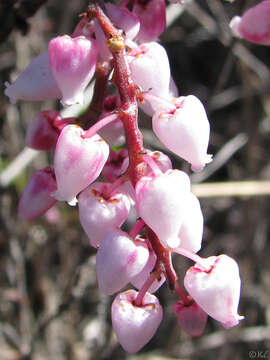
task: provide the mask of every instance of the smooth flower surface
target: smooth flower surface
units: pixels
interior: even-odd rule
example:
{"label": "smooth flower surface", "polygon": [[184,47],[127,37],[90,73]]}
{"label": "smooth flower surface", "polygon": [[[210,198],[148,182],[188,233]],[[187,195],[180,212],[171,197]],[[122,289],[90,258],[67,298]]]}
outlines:
{"label": "smooth flower surface", "polygon": [[83,103],[83,92],[93,76],[95,71],[98,53],[97,46],[95,40],[81,36],[74,38],[67,35],[59,36],[51,40],[49,44],[49,52],[50,64],[54,78],[63,95],[61,101],[63,105],[71,105],[77,103]]}
{"label": "smooth flower surface", "polygon": [[138,352],[141,348],[149,342],[154,335],[162,320],[163,314],[162,308],[157,298],[153,294],[146,293],[140,306],[133,305],[138,293],[134,290],[128,290],[118,295],[113,302],[111,311],[113,328],[120,343],[124,350],[131,354]]}
{"label": "smooth flower surface", "polygon": [[234,35],[252,42],[263,45],[270,45],[270,0],[266,0],[261,2],[257,5],[251,8],[244,13],[242,17],[236,16],[230,21],[230,26]]}
{"label": "smooth flower surface", "polygon": [[156,177],[142,177],[138,182],[135,189],[136,195],[136,206],[139,214],[146,223],[157,235],[165,247],[176,247],[180,245],[180,241],[178,234],[183,221],[190,192],[190,181],[188,175],[181,171],[177,170],[168,170],[167,172]]}
{"label": "smooth flower surface", "polygon": [[178,301],[173,304],[173,308],[174,312],[177,317],[179,326],[183,330],[188,334],[193,337],[198,337],[202,335],[204,331],[207,321],[208,315],[192,300],[190,304],[186,305],[181,301]]}
{"label": "smooth flower surface", "polygon": [[199,171],[203,169],[206,164],[212,161],[212,156],[207,154],[207,149],[209,141],[210,129],[209,122],[204,108],[199,99],[192,95],[181,97],[177,99],[175,111],[163,109],[161,109],[155,113],[152,120],[153,126],[153,130],[162,143],[170,150],[190,163],[193,171]]}
{"label": "smooth flower surface", "polygon": [[129,213],[130,205],[129,197],[119,189],[115,190],[112,194],[106,195],[106,192],[109,191],[110,184],[108,183],[95,182],[81,192],[78,198],[78,202],[80,222],[85,232],[88,236],[91,245],[95,247],[99,246],[104,233],[114,226],[120,227],[126,219]]}
{"label": "smooth flower surface", "polygon": [[231,258],[226,255],[221,255],[216,257],[212,256],[204,260],[206,265],[211,268],[208,272],[197,263],[187,271],[184,280],[185,287],[191,296],[206,313],[215,319],[221,322],[224,327],[228,328],[236,325],[244,318],[238,315],[237,311],[239,302],[241,282],[239,274],[239,269],[237,263]]}
{"label": "smooth flower surface", "polygon": [[26,68],[11,85],[6,82],[7,87],[4,92],[6,96],[8,96],[11,102],[12,103],[16,103],[17,100],[40,101],[48,100],[53,99],[61,99],[62,94],[54,77],[52,73],[49,61],[49,57],[48,50],[34,58],[30,64]]}
{"label": "smooth flower surface", "polygon": [[135,241],[125,232],[115,227],[113,227],[106,232],[101,241],[101,243],[97,253],[96,265],[98,284],[100,290],[107,294],[111,295],[120,290],[129,283],[131,279],[139,273],[143,269],[147,262],[149,255],[148,247],[141,241]]}
{"label": "smooth flower surface", "polygon": [[66,201],[73,205],[76,203],[76,195],[97,179],[109,155],[109,148],[105,141],[98,135],[95,135],[90,138],[84,138],[84,130],[76,125],[67,125],[62,131],[58,139],[54,157],[54,166],[58,190],[53,195],[58,201]]}
{"label": "smooth flower surface", "polygon": [[53,169],[46,167],[45,169],[39,170],[33,174],[25,187],[20,199],[18,207],[18,211],[20,216],[23,220],[30,221],[34,220],[41,216],[57,202],[52,196],[51,198],[51,192],[55,191],[57,187],[56,183]]}

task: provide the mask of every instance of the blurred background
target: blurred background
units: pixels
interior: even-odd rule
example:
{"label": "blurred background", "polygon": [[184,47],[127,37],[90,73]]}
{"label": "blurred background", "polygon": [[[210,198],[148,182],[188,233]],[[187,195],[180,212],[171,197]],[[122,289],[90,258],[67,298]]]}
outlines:
{"label": "blurred background", "polygon": [[[217,359],[221,360],[259,358],[270,359],[270,200],[270,48],[249,43],[232,38],[228,25],[231,18],[259,1],[236,0],[232,3],[224,0],[189,0],[183,9],[173,5],[168,6],[168,27],[160,39],[168,52],[173,76],[181,95],[195,94],[206,106],[211,125],[210,153],[214,154],[214,161],[201,173],[192,175],[194,190],[200,198],[205,220],[203,248],[200,254],[205,257],[225,253],[238,261],[242,279],[242,293],[239,312],[247,318],[237,327],[225,331],[218,322],[209,318],[204,335],[198,339],[192,339],[179,329],[171,306],[177,299],[165,284],[157,293],[164,310],[164,320],[151,342],[137,355],[127,355],[119,345],[111,328],[110,307],[113,297],[105,296],[98,290],[95,269],[95,249],[90,247],[79,223],[77,209],[60,202],[38,221],[25,223],[17,215],[18,199],[27,181],[33,172],[52,163],[53,154],[25,150],[24,139],[27,125],[40,110],[59,108],[59,104],[52,102],[20,102],[13,106],[3,94],[5,82],[14,80],[35,56],[46,49],[51,38],[59,34],[70,33],[78,20],[78,14],[84,11],[89,3],[85,0],[62,1],[50,0],[0,0],[0,82],[1,86],[0,105],[0,289],[0,359],[63,360],[127,360]],[[141,114],[140,121],[147,148],[165,150],[151,131],[151,119]],[[173,261],[181,280],[192,263],[177,255]],[[171,154],[174,166],[189,172],[189,167]]]}

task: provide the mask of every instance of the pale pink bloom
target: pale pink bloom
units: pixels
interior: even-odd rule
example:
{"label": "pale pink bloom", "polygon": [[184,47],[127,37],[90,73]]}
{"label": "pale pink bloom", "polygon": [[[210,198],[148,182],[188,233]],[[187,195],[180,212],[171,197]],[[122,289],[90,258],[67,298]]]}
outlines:
{"label": "pale pink bloom", "polygon": [[154,115],[152,120],[153,130],[162,143],[170,150],[190,163],[192,171],[199,171],[203,169],[206,164],[212,161],[212,156],[207,154],[210,132],[210,125],[203,105],[198,98],[192,95],[178,98],[175,104],[176,106],[175,110],[170,109],[172,108],[158,110]]}
{"label": "pale pink bloom", "polygon": [[48,110],[40,112],[28,126],[26,133],[26,145],[31,148],[38,150],[49,150],[55,147],[58,138],[61,130],[54,126],[54,122],[57,122],[57,120],[63,120],[59,112],[55,110]]}
{"label": "pale pink bloom", "polygon": [[261,2],[257,5],[249,9],[244,13],[242,17],[238,16],[233,17],[230,23],[230,26],[234,35],[252,42],[263,45],[270,45],[270,0],[266,0]]}
{"label": "pale pink bloom", "polygon": [[202,335],[204,331],[207,321],[208,315],[200,308],[196,302],[192,301],[188,304],[184,304],[182,301],[178,301],[173,304],[173,308],[174,312],[177,317],[180,328],[193,337],[198,337]]}
{"label": "pale pink bloom", "polygon": [[111,57],[112,59],[112,54],[109,49],[108,46],[106,37],[97,19],[96,18],[93,20],[94,34],[95,32],[96,43],[98,48],[99,58],[104,61],[108,61]]}
{"label": "pale pink bloom", "polygon": [[101,291],[110,295],[120,290],[129,283],[131,279],[139,273],[143,269],[147,262],[149,255],[148,249],[145,243],[141,241],[133,240],[129,235],[129,234],[115,227],[113,227],[106,232],[101,240],[100,246],[98,249],[96,260],[96,266],[98,285]]}
{"label": "pale pink bloom", "polygon": [[[157,259],[157,257],[155,253],[152,249],[149,249],[149,257],[147,262],[145,266],[139,274],[132,278],[131,283],[134,286],[138,289],[141,289],[144,284],[151,274],[151,273],[155,266]],[[150,293],[154,293],[155,292],[162,286],[165,281],[165,277],[164,274],[160,274],[160,276],[156,279],[154,281],[151,285],[147,291]]]}
{"label": "pale pink bloom", "polygon": [[84,36],[90,39],[93,38],[94,31],[93,26],[93,22],[88,20],[90,19],[87,17],[82,17],[81,19],[76,26],[71,36],[72,37],[74,38],[80,36]]}
{"label": "pale pink bloom", "polygon": [[141,42],[149,42],[157,39],[160,34],[164,31],[166,24],[166,5],[164,0],[148,0],[143,2],[136,0],[133,7],[132,11],[139,17],[140,21],[140,30],[137,39]]}
{"label": "pale pink bloom", "polygon": [[156,332],[163,318],[163,310],[157,298],[153,295],[149,293],[146,293],[140,306],[133,305],[138,293],[134,290],[129,290],[117,295],[113,302],[111,311],[112,321],[112,325],[119,342],[126,352],[132,354],[137,352],[150,341]]}
{"label": "pale pink bloom", "polygon": [[49,44],[49,55],[51,68],[55,79],[63,95],[61,101],[63,105],[71,105],[77,103],[83,103],[83,92],[93,76],[95,71],[98,54],[97,46],[94,39],[89,39],[83,36],[73,38],[67,35],[59,36],[51,40]]}
{"label": "pale pink bloom", "polygon": [[239,321],[243,319],[243,316],[239,316],[237,312],[239,302],[241,282],[239,274],[239,269],[237,263],[231,258],[225,255],[218,256],[212,256],[204,260],[206,268],[207,266],[211,270],[207,270],[197,263],[187,271],[184,280],[185,287],[191,296],[206,313],[218,321],[220,321],[224,327],[229,328],[239,324]]}
{"label": "pale pink bloom", "polygon": [[61,213],[57,207],[55,206],[47,210],[47,211],[44,216],[49,224],[53,225],[58,224],[61,218]]}
{"label": "pale pink bloom", "polygon": [[56,183],[53,169],[46,167],[45,169],[39,170],[33,174],[25,187],[20,199],[18,207],[19,216],[23,219],[27,221],[35,220],[37,218],[41,216],[56,203],[56,200],[50,196],[51,192],[55,191],[57,187]]}
{"label": "pale pink bloom", "polygon": [[[135,49],[130,52],[128,58],[131,72],[131,76],[134,82],[144,91],[148,92],[153,95],[165,98],[170,98],[170,86],[171,82],[170,67],[166,50],[161,45],[156,42],[149,42],[151,43],[146,43]],[[154,103],[145,102],[139,104],[143,111],[152,117],[154,111],[160,107],[159,103],[153,102]]]}
{"label": "pale pink bloom", "polygon": [[125,193],[121,191],[121,188],[116,189],[112,194],[106,195],[109,191],[111,184],[99,182],[95,182],[81,192],[78,198],[78,202],[80,222],[89,239],[92,246],[99,247],[101,239],[106,231],[113,226],[120,227],[126,219],[129,213],[130,205],[129,197]]}
{"label": "pale pink bloom", "polygon": [[42,101],[52,99],[59,99],[62,95],[55,80],[50,67],[48,51],[45,52],[35,57],[32,61],[26,68],[17,78],[10,86],[8,83],[4,84],[8,87],[4,90],[5,95],[9,97],[11,103],[16,103],[17,100]]}
{"label": "pale pink bloom", "polygon": [[127,149],[123,149],[116,151],[110,150],[110,153],[107,161],[102,171],[103,174],[109,182],[113,182],[120,176],[125,173],[128,167],[129,163],[128,153]]}
{"label": "pale pink bloom", "polygon": [[164,246],[174,248],[180,246],[180,240],[178,234],[184,218],[190,192],[190,181],[188,175],[179,170],[169,170],[165,173],[154,177],[144,176],[137,182],[135,190],[136,194],[136,205],[139,215],[145,222],[156,234]]}
{"label": "pale pink bloom", "polygon": [[181,241],[180,246],[185,249],[193,253],[197,253],[201,248],[202,239],[203,231],[203,225],[204,221],[199,201],[194,194],[190,193],[188,203],[187,203],[185,215],[178,235]]}
{"label": "pale pink bloom", "polygon": [[76,195],[97,179],[109,155],[109,148],[105,141],[98,135],[95,135],[89,138],[84,138],[85,131],[77,125],[67,125],[62,131],[58,139],[54,157],[54,166],[58,190],[53,195],[58,201],[66,201],[73,205],[76,203]]}

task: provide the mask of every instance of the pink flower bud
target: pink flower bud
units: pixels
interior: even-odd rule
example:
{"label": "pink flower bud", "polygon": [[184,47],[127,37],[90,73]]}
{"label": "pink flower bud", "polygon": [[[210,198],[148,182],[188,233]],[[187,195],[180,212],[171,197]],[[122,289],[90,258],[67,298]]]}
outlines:
{"label": "pink flower bud", "polygon": [[224,327],[229,328],[239,324],[237,323],[245,317],[238,315],[237,310],[239,302],[241,282],[239,274],[239,269],[237,263],[231,258],[225,255],[218,256],[214,256],[204,259],[206,266],[212,267],[207,271],[197,263],[187,271],[184,280],[184,284],[186,289],[192,297],[205,312],[216,320],[221,322]]}
{"label": "pink flower bud", "polygon": [[[131,51],[128,58],[131,72],[131,76],[134,82],[144,91],[148,91],[150,94],[159,96],[165,98],[169,98],[170,86],[170,67],[166,50],[161,45],[156,42],[151,42],[149,43],[143,44],[139,47]],[[139,103],[139,105],[146,114],[152,116],[154,111],[160,106],[158,104],[145,102],[146,103]]]}
{"label": "pink flower bud", "polygon": [[153,117],[153,130],[163,144],[170,150],[190,163],[192,171],[199,171],[203,169],[206,164],[212,161],[212,156],[207,154],[207,149],[209,140],[210,128],[208,119],[204,108],[199,99],[192,95],[184,97],[180,97],[176,103],[176,107],[175,111],[168,109],[161,109],[156,112]]}
{"label": "pink flower bud", "polygon": [[173,308],[174,312],[178,319],[178,323],[181,329],[182,329],[192,337],[198,337],[202,335],[204,331],[207,321],[208,316],[193,300],[187,305],[180,301],[178,301],[173,304]]}
{"label": "pink flower bud", "polygon": [[110,154],[106,163],[102,171],[103,174],[109,182],[112,182],[116,180],[120,175],[124,174],[128,167],[129,161],[128,155],[128,151],[126,149],[122,149],[116,152],[112,150],[110,150]]}
{"label": "pink flower bud", "polygon": [[122,122],[120,118],[119,118],[110,123],[105,126],[98,132],[110,146],[122,146],[125,142],[125,136],[124,127]]}
{"label": "pink flower bud", "polygon": [[140,42],[149,42],[157,39],[158,36],[164,31],[166,24],[166,6],[164,0],[156,0],[140,1],[136,0],[133,7],[133,12],[139,17],[140,21],[140,29],[139,33],[137,37]]}
{"label": "pink flower bud", "polygon": [[140,306],[136,306],[134,302],[138,293],[134,290],[129,290],[117,295],[113,302],[111,312],[113,328],[120,343],[126,352],[132,354],[137,352],[151,340],[158,328],[162,320],[163,314],[162,308],[157,298],[153,294],[146,293]]}
{"label": "pink flower bud", "polygon": [[[131,279],[131,284],[134,286],[138,289],[141,289],[144,284],[149,277],[156,263],[157,257],[153,250],[149,250],[149,257],[147,262],[141,272]],[[165,277],[162,273],[160,277],[155,280],[154,281],[148,290],[149,293],[153,293],[157,291],[163,284],[165,281]]]}
{"label": "pink flower bud", "polygon": [[31,221],[41,216],[57,202],[50,194],[57,188],[53,169],[47,167],[43,169],[36,172],[32,175],[23,192],[20,199],[18,207],[19,216],[26,221]]}
{"label": "pink flower bud", "polygon": [[136,204],[139,215],[156,234],[164,246],[173,248],[180,245],[180,241],[178,234],[183,221],[190,192],[190,181],[188,175],[181,171],[177,170],[168,170],[167,172],[155,177],[142,177],[138,182],[135,189],[136,195]]}
{"label": "pink flower bud", "polygon": [[30,64],[26,68],[18,77],[13,84],[10,85],[6,83],[7,88],[4,90],[5,95],[9,97],[11,103],[16,103],[17,100],[40,101],[52,99],[58,99],[62,96],[57,84],[54,78],[50,67],[48,51],[47,51],[34,58]]}
{"label": "pink flower bud", "polygon": [[[159,151],[153,151],[146,149],[146,154],[152,157],[162,172],[166,172],[167,170],[172,169],[172,164],[170,158],[165,154]],[[152,176],[151,175],[151,171],[150,169],[148,175]]]}
{"label": "pink flower bud", "polygon": [[202,213],[199,201],[194,194],[190,193],[189,200],[187,205],[185,215],[182,224],[180,228],[179,235],[181,242],[180,246],[185,249],[191,252],[196,253],[201,249],[202,238],[203,232],[203,222],[204,222]]}
{"label": "pink flower bud", "polygon": [[113,226],[120,227],[126,219],[129,213],[130,205],[129,197],[118,188],[111,195],[106,195],[110,188],[111,184],[107,183],[95,182],[82,191],[79,196],[78,199],[79,212],[80,222],[89,239],[92,246],[99,247],[101,239],[106,231]]}
{"label": "pink flower bud", "polygon": [[234,35],[252,42],[263,45],[270,45],[270,0],[265,0],[256,5],[245,12],[242,17],[236,16],[230,21],[230,26]]}
{"label": "pink flower bud", "polygon": [[76,195],[97,179],[109,155],[109,147],[99,135],[95,135],[90,138],[84,138],[85,131],[76,125],[67,125],[62,131],[58,139],[54,157],[54,166],[58,190],[53,195],[58,201],[66,201],[73,205],[76,203]]}
{"label": "pink flower bud", "polygon": [[118,291],[130,282],[130,280],[142,270],[146,264],[149,256],[149,252],[146,244],[141,241],[133,240],[128,234],[115,227],[113,227],[106,232],[101,241],[101,243],[97,253],[96,262],[96,266],[98,285],[101,291],[110,295]]}
{"label": "pink flower bud", "polygon": [[89,39],[83,36],[72,38],[66,34],[62,36],[59,36],[51,40],[49,44],[49,55],[52,72],[58,85],[61,90],[63,96],[61,101],[63,105],[71,105],[75,103],[83,103],[83,94],[84,90],[94,75],[97,60],[98,52],[96,43],[94,39]]}
{"label": "pink flower bud", "polygon": [[44,111],[40,112],[28,126],[26,134],[26,145],[31,148],[38,150],[49,150],[55,147],[60,132],[54,125],[54,121],[61,120],[62,118],[59,112],[54,110]]}

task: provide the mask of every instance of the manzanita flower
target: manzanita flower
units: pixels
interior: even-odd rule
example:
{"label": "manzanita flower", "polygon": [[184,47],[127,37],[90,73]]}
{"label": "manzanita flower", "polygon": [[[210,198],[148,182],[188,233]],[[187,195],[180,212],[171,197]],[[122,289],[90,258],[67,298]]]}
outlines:
{"label": "manzanita flower", "polygon": [[140,21],[140,30],[137,39],[141,42],[149,42],[157,39],[160,34],[164,31],[166,24],[166,6],[164,0],[147,0],[145,1],[135,0],[132,11],[139,17]]}
{"label": "manzanita flower", "polygon": [[[152,157],[155,162],[162,172],[166,172],[167,170],[172,169],[172,164],[170,158],[165,154],[159,151],[153,151],[146,149],[146,154]],[[151,169],[149,169],[149,173],[146,175],[154,175],[152,174],[151,173]]]}
{"label": "manzanita flower", "polygon": [[266,0],[261,2],[255,6],[249,9],[244,13],[242,17],[238,16],[233,17],[230,23],[230,26],[234,35],[252,42],[263,45],[270,45],[270,0]]}
{"label": "manzanita flower", "polygon": [[180,328],[193,337],[198,337],[202,335],[204,331],[207,321],[208,316],[205,311],[200,308],[197,303],[190,299],[190,301],[188,304],[184,304],[181,300],[174,303],[173,308],[174,312],[177,317]]}
{"label": "manzanita flower", "polygon": [[61,131],[53,124],[63,120],[59,112],[55,110],[48,110],[40,112],[28,126],[26,134],[26,144],[27,146],[37,150],[49,150],[55,147],[58,138]]}
{"label": "manzanita flower", "polygon": [[60,90],[55,80],[50,67],[48,51],[46,51],[35,58],[32,61],[26,68],[18,77],[15,82],[10,85],[6,83],[7,87],[4,92],[6,96],[8,96],[11,102],[12,103],[16,103],[17,100],[42,101],[52,99],[60,99],[62,95]]}
{"label": "manzanita flower", "polygon": [[109,155],[109,148],[105,141],[98,135],[95,135],[89,138],[84,138],[85,131],[77,125],[67,125],[62,131],[58,139],[54,157],[54,166],[57,184],[57,190],[53,195],[58,201],[66,201],[74,205],[76,202],[76,195],[97,179]]}
{"label": "manzanita flower", "polygon": [[190,188],[190,181],[188,175],[179,170],[168,170],[166,173],[153,177],[146,176],[141,178],[137,183],[135,188],[136,196],[136,205],[139,215],[145,222],[156,234],[164,246],[174,248],[180,245],[180,239],[178,235],[181,226],[185,215],[185,210],[189,200]]}
{"label": "manzanita flower", "polygon": [[180,246],[185,249],[193,253],[197,253],[201,248],[202,239],[203,231],[203,224],[204,222],[199,200],[197,198],[194,194],[190,193],[189,200],[187,204],[184,218],[178,235],[181,241]]}
{"label": "manzanita flower", "polygon": [[57,187],[53,169],[46,167],[45,169],[39,170],[33,174],[25,187],[20,199],[18,207],[19,216],[23,219],[27,221],[31,221],[41,216],[57,202],[51,195],[52,192],[56,190]]}
{"label": "manzanita flower", "polygon": [[[166,50],[161,45],[156,42],[144,43],[139,47],[132,50],[129,54],[128,58],[131,72],[131,76],[134,82],[140,87],[142,91],[148,92],[153,95],[159,96],[165,98],[170,98],[170,85],[171,79],[169,62]],[[153,115],[154,111],[158,109],[160,105],[155,102],[152,103],[146,102],[144,103],[139,103],[139,105],[145,113],[151,116]]]}
{"label": "manzanita flower", "polygon": [[210,130],[209,122],[203,105],[198,98],[192,95],[178,98],[175,103],[176,107],[175,110],[163,108],[155,112],[152,120],[153,124],[153,130],[163,144],[170,150],[190,163],[192,171],[199,171],[203,169],[206,164],[212,161],[212,156],[207,154],[207,149],[209,140]]}
{"label": "manzanita flower", "polygon": [[90,244],[95,247],[99,247],[101,239],[107,230],[108,231],[112,226],[120,227],[128,216],[131,204],[130,205],[129,197],[119,188],[110,193],[111,184],[99,182],[95,182],[82,191],[78,197],[79,215],[81,224],[90,241]]}
{"label": "manzanita flower", "polygon": [[199,264],[197,263],[187,271],[184,280],[185,287],[191,296],[206,313],[218,321],[220,321],[224,327],[229,328],[239,324],[237,323],[245,317],[238,315],[237,311],[239,302],[241,282],[239,274],[239,269],[237,263],[231,258],[225,255],[218,256],[212,256],[204,260],[205,267],[204,268]]}
{"label": "manzanita flower", "polygon": [[96,266],[98,285],[101,291],[110,295],[120,290],[129,283],[131,279],[139,273],[143,269],[147,262],[149,256],[149,252],[146,244],[139,240],[133,240],[129,235],[129,234],[115,227],[111,227],[104,235],[102,239],[97,253],[96,262]]}
{"label": "manzanita flower", "polygon": [[49,44],[49,55],[52,72],[57,83],[62,93],[62,97],[61,101],[63,105],[71,105],[75,103],[83,103],[83,92],[93,76],[95,71],[98,54],[97,46],[95,40],[81,36],[73,38],[67,35],[59,36],[51,40]]}
{"label": "manzanita flower", "polygon": [[119,294],[114,300],[111,312],[113,328],[120,343],[124,350],[131,354],[136,353],[152,339],[162,320],[163,314],[162,308],[157,298],[153,295],[149,293],[146,293],[141,304],[139,306],[134,303],[138,293],[134,290],[129,290]]}

